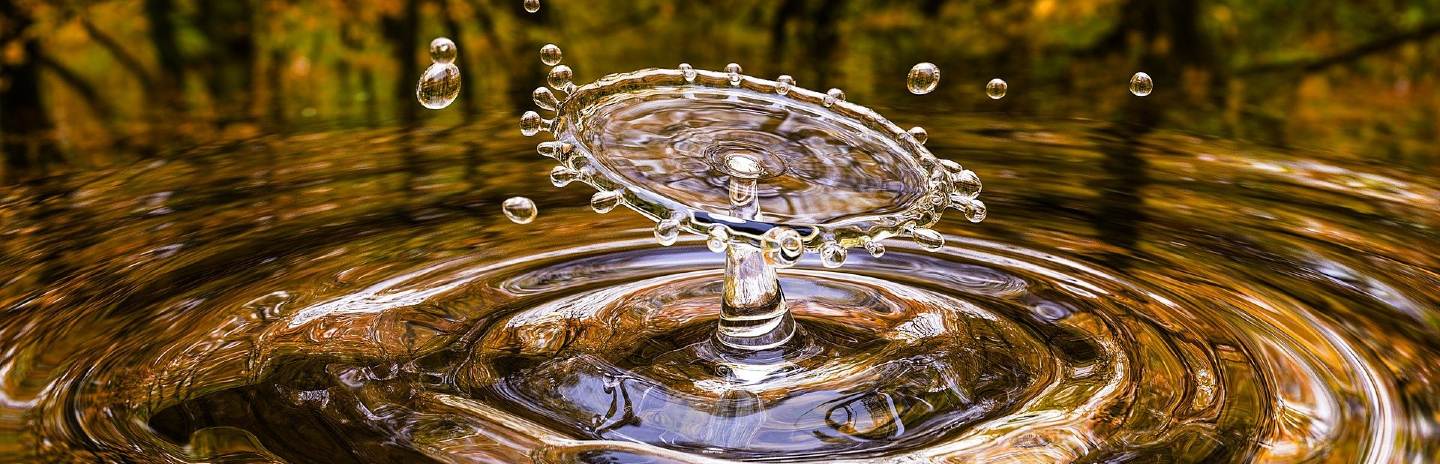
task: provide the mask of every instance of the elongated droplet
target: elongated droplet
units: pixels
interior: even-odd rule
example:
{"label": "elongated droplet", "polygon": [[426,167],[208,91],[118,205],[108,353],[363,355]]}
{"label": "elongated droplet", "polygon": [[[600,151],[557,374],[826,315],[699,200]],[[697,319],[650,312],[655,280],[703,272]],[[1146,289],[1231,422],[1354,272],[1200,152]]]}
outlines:
{"label": "elongated droplet", "polygon": [[992,99],[1000,99],[1005,96],[1009,85],[1003,79],[995,78],[988,82],[986,86],[986,94]]}
{"label": "elongated droplet", "polygon": [[725,251],[728,246],[730,235],[729,230],[724,225],[714,224],[708,230],[707,247],[710,251],[718,253]]}
{"label": "elongated droplet", "polygon": [[422,106],[429,109],[441,109],[447,107],[455,100],[459,93],[461,82],[460,70],[452,63],[434,63],[425,70],[418,83],[416,94],[417,99]]}
{"label": "elongated droplet", "polygon": [[565,65],[557,65],[551,69],[547,76],[547,82],[552,89],[568,91],[572,85],[573,73],[572,69]]}
{"label": "elongated droplet", "polygon": [[916,141],[917,143],[924,144],[928,141],[928,132],[922,127],[917,126],[911,128],[908,132]]}
{"label": "elongated droplet", "polygon": [[664,246],[669,246],[674,244],[678,239],[680,231],[680,219],[671,217],[658,222],[653,230],[658,243]]}
{"label": "elongated droplet", "polygon": [[837,268],[842,267],[848,254],[847,249],[834,241],[830,241],[821,246],[820,251],[822,265],[827,268]]}
{"label": "elongated droplet", "polygon": [[696,78],[698,74],[690,64],[686,63],[681,63],[677,68],[682,72],[682,76],[685,81],[693,83]]}
{"label": "elongated droplet", "polygon": [[923,248],[930,251],[935,251],[940,249],[944,246],[945,240],[942,234],[928,228],[916,227],[911,230],[913,240]]}
{"label": "elongated droplet", "polygon": [[735,63],[730,63],[725,66],[725,71],[728,75],[728,80],[732,86],[738,86],[741,82],[743,70],[739,64]]}
{"label": "elongated droplet", "polygon": [[765,258],[770,263],[779,267],[791,267],[803,256],[804,248],[803,239],[799,233],[792,228],[783,226],[776,226],[765,232],[762,237],[762,251]]}
{"label": "elongated droplet", "polygon": [[970,170],[962,170],[952,176],[952,192],[959,193],[970,199],[976,198],[981,191],[983,187],[980,179],[977,174]]}
{"label": "elongated droplet", "polygon": [[978,223],[983,221],[987,217],[988,213],[986,206],[982,201],[977,199],[970,202],[970,207],[965,211],[965,215],[968,220],[973,223]]}
{"label": "elongated droplet", "polygon": [[912,93],[918,95],[928,94],[936,88],[940,79],[940,70],[936,65],[926,62],[915,64],[907,75],[907,89]]}
{"label": "elongated droplet", "polygon": [[554,66],[560,64],[563,58],[562,52],[560,48],[554,44],[545,44],[540,50],[540,57],[543,64],[550,66]]}
{"label": "elongated droplet", "polygon": [[559,102],[553,93],[547,87],[537,87],[532,93],[532,99],[537,106],[545,110],[554,111],[558,108]]}
{"label": "elongated droplet", "polygon": [[842,89],[833,88],[828,91],[822,101],[823,106],[830,107],[836,103],[845,101],[846,96]]}
{"label": "elongated droplet", "polygon": [[880,240],[869,239],[865,241],[864,246],[867,252],[874,258],[880,258],[885,254],[886,250]]}
{"label": "elongated droplet", "polygon": [[458,49],[452,40],[444,37],[434,38],[430,43],[429,50],[431,60],[437,63],[453,63],[457,57]]}
{"label": "elongated droplet", "polygon": [[539,0],[524,0],[523,3],[524,10],[530,13],[535,13],[539,11],[541,5]]}
{"label": "elongated droplet", "polygon": [[550,182],[556,187],[564,187],[580,177],[580,172],[563,166],[555,166],[550,173]]}
{"label": "elongated droplet", "polygon": [[537,145],[537,152],[541,155],[563,162],[567,156],[573,151],[574,147],[568,143],[556,141],[543,142]]}
{"label": "elongated droplet", "polygon": [[789,75],[782,75],[777,78],[776,93],[782,95],[786,95],[795,84],[795,79]]}
{"label": "elongated droplet", "polygon": [[592,209],[598,213],[608,213],[623,203],[624,189],[615,189],[617,190],[600,191],[592,195],[591,202]]}
{"label": "elongated droplet", "polygon": [[539,114],[533,111],[527,111],[522,116],[520,120],[520,128],[523,136],[535,136],[542,128],[544,121]]}
{"label": "elongated droplet", "polygon": [[1136,72],[1129,81],[1129,88],[1131,93],[1137,96],[1148,96],[1153,90],[1153,80],[1146,72]]}
{"label": "elongated droplet", "polygon": [[509,198],[502,203],[502,210],[506,217],[516,224],[526,224],[532,222],[536,217],[538,211],[535,204],[529,198],[516,196]]}

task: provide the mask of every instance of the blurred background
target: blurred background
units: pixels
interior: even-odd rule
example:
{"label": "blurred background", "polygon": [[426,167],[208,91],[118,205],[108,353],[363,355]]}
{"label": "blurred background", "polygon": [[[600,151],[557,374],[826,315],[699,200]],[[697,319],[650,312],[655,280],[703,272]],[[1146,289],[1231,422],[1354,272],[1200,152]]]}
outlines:
{"label": "blurred background", "polygon": [[[474,119],[513,118],[530,106],[530,91],[544,79],[536,51],[545,43],[558,43],[581,83],[609,73],[689,63],[710,70],[738,61],[748,74],[767,77],[790,73],[807,89],[844,88],[852,100],[896,113],[1002,112],[1037,118],[1088,118],[1151,126],[1393,164],[1397,169],[1433,173],[1440,167],[1440,94],[1437,90],[1440,48],[1440,0],[1027,0],[1009,1],[755,0],[745,1],[545,0],[539,13],[524,12],[521,0],[226,0],[39,1],[0,0],[0,117],[6,182],[173,154],[201,144],[266,134],[296,134],[352,127],[463,123]],[[426,111],[415,102],[415,83],[428,61],[426,44],[439,35],[457,41],[464,84],[460,98],[447,111]],[[905,72],[921,60],[939,64],[943,77],[937,92],[919,97],[904,92]],[[1137,109],[1126,82],[1138,70],[1154,76],[1156,90],[1149,104]],[[984,97],[983,84],[995,76],[1009,81],[1009,95],[997,102]]]}

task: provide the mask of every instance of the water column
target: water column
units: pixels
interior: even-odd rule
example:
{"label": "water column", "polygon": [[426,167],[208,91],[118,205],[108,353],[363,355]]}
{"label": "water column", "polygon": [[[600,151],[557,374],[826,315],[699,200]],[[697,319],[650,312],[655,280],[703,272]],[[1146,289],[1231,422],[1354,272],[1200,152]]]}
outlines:
{"label": "water column", "polygon": [[[721,315],[715,338],[725,346],[748,350],[759,350],[777,347],[789,341],[795,332],[795,323],[785,302],[774,266],[767,262],[763,250],[753,245],[733,239],[726,249],[726,264]],[[758,216],[759,206],[756,185],[762,170],[756,154],[742,152],[729,154],[724,158],[723,167],[730,175],[729,194],[732,215],[739,219],[754,220]]]}

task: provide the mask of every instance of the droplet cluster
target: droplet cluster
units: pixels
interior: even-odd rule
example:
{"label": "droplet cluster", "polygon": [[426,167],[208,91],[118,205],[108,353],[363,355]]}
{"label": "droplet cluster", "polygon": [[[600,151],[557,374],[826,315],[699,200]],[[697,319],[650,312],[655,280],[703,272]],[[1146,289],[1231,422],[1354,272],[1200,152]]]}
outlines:
{"label": "droplet cluster", "polygon": [[417,85],[416,96],[418,102],[426,108],[438,110],[449,106],[458,96],[461,84],[461,75],[458,67],[453,64],[458,55],[458,50],[454,42],[447,38],[441,37],[431,41],[429,48],[432,64],[425,69],[421,76]]}

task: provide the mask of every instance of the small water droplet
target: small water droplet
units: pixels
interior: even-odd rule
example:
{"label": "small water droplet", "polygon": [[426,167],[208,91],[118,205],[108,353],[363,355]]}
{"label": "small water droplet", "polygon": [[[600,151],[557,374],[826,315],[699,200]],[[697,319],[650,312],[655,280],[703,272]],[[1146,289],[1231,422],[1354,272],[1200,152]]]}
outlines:
{"label": "small water droplet", "polygon": [[1131,78],[1129,82],[1129,88],[1131,93],[1137,96],[1148,96],[1153,90],[1153,80],[1146,72],[1136,72]]}
{"label": "small water droplet", "polygon": [[522,116],[520,120],[520,128],[523,136],[535,136],[542,128],[544,121],[539,114],[533,111],[527,111]]}
{"label": "small water droplet", "polygon": [[916,243],[926,250],[933,251],[939,250],[944,246],[945,240],[942,234],[928,228],[916,227],[911,230],[912,237]]}
{"label": "small water droplet", "polygon": [[762,251],[767,261],[779,267],[791,267],[803,256],[804,246],[802,237],[797,231],[790,227],[776,226],[765,232],[762,237]]}
{"label": "small water droplet", "polygon": [[738,86],[741,80],[743,71],[740,65],[736,63],[730,63],[725,66],[725,71],[728,75],[728,80],[732,86]]}
{"label": "small water droplet", "polygon": [[551,88],[568,91],[572,85],[573,73],[571,68],[565,65],[557,65],[551,69],[547,76],[547,81]]}
{"label": "small water droplet", "polygon": [[556,187],[564,187],[580,177],[580,172],[563,166],[555,166],[550,173],[550,182]]}
{"label": "small water droplet", "polygon": [[986,94],[992,99],[1001,99],[1006,95],[1008,88],[1008,84],[1003,79],[996,78],[989,81],[986,86]]}
{"label": "small water droplet", "polygon": [[560,48],[554,44],[545,44],[540,50],[540,57],[543,64],[550,66],[554,66],[560,64],[563,58],[562,52]]}
{"label": "small water droplet", "polygon": [[673,217],[658,222],[653,230],[659,244],[663,246],[672,246],[678,239],[681,223],[679,218]]}
{"label": "small water droplet", "polygon": [[429,109],[442,109],[451,104],[459,94],[461,82],[460,70],[452,63],[434,63],[427,68],[422,75],[417,85],[416,97],[421,105]]}
{"label": "small water droplet", "polygon": [[881,258],[885,253],[885,248],[880,240],[870,239],[866,239],[864,246],[867,252],[874,258]]}
{"label": "small water droplet", "polygon": [[926,62],[915,64],[907,75],[907,87],[910,92],[917,95],[928,94],[936,88],[940,79],[940,70],[936,65]]}
{"label": "small water droplet", "polygon": [[782,95],[786,95],[795,84],[795,79],[789,75],[782,75],[777,78],[776,93]]}
{"label": "small water droplet", "polygon": [[624,202],[624,189],[617,189],[615,190],[605,190],[599,191],[592,195],[591,202],[592,209],[598,213],[608,213]]}
{"label": "small water droplet", "polygon": [[537,106],[545,110],[554,111],[558,108],[559,104],[558,100],[548,87],[537,87],[532,93],[532,99]]}
{"label": "small water droplet", "polygon": [[848,254],[847,249],[834,241],[829,241],[821,246],[820,251],[822,265],[827,268],[838,268],[842,266]]}
{"label": "small water droplet", "polygon": [[523,7],[527,12],[531,13],[535,13],[539,11],[541,5],[539,0],[523,0]]}
{"label": "small water droplet", "polygon": [[710,251],[718,253],[726,251],[730,237],[729,230],[724,225],[718,224],[713,224],[708,230],[707,247]]}
{"label": "small water droplet", "polygon": [[692,66],[687,63],[681,63],[677,68],[682,72],[682,76],[685,81],[693,83],[696,78],[698,73],[694,69]]}
{"label": "small water droplet", "polygon": [[573,145],[564,142],[554,141],[543,142],[537,145],[537,152],[541,155],[563,162],[567,155],[573,151]]}
{"label": "small water droplet", "polygon": [[502,204],[502,210],[506,217],[513,222],[519,224],[526,224],[532,222],[536,217],[538,212],[536,206],[533,201],[528,198],[516,196],[506,199]]}
{"label": "small water droplet", "polygon": [[916,142],[923,145],[928,141],[928,132],[922,127],[917,126],[911,128],[907,133],[916,140]]}
{"label": "small water droplet", "polygon": [[845,101],[846,97],[845,93],[840,89],[836,88],[833,88],[828,91],[822,101],[822,104],[826,107],[831,107],[837,102],[841,102]]}
{"label": "small water droplet", "polygon": [[986,206],[982,201],[977,199],[970,202],[970,206],[965,211],[965,215],[968,220],[973,223],[978,223],[982,221],[987,217],[988,213]]}
{"label": "small water droplet", "polygon": [[977,174],[970,170],[961,170],[952,174],[951,183],[953,192],[958,193],[969,199],[974,199],[981,191],[983,187],[980,179]]}
{"label": "small water droplet", "polygon": [[444,37],[434,38],[430,43],[429,50],[431,60],[437,63],[451,63],[455,61],[458,53],[458,49],[452,40]]}

